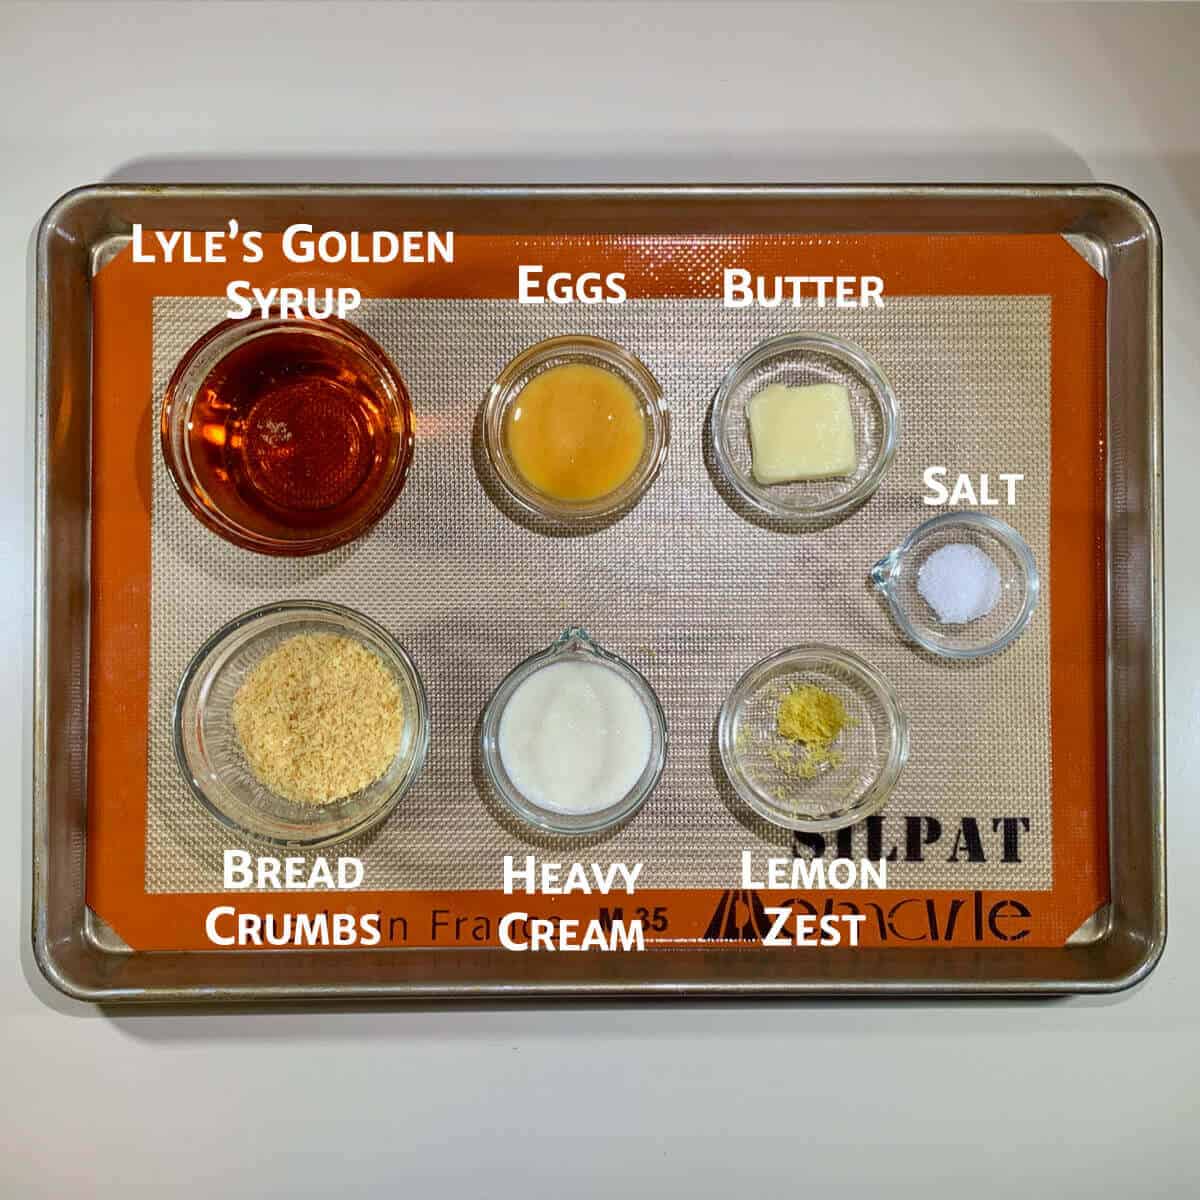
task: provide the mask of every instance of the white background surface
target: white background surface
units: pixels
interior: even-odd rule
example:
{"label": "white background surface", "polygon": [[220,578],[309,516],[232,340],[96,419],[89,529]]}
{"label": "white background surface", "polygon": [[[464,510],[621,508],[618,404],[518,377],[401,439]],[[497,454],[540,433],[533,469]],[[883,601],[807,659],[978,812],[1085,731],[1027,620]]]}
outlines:
{"label": "white background surface", "polygon": [[[435,1196],[546,1194],[797,1194],[837,1181],[847,1196],[1181,1196],[1197,1194],[1195,1134],[1200,1097],[1200,918],[1197,669],[1200,647],[1195,509],[1200,249],[1200,7],[1040,6],[999,12],[728,3],[717,4],[225,5],[152,4],[0,5],[0,693],[7,705],[0,742],[7,801],[0,816],[0,940],[7,949],[0,977],[0,1193],[12,1197],[405,1195],[404,1184],[424,1183]],[[1108,180],[1133,188],[1156,210],[1165,234],[1168,773],[1172,934],[1160,969],[1134,993],[1066,1002],[603,1006],[230,1015],[112,1015],[62,1000],[39,980],[28,951],[32,504],[29,246],[36,220],[62,190],[102,180],[777,180]]]}

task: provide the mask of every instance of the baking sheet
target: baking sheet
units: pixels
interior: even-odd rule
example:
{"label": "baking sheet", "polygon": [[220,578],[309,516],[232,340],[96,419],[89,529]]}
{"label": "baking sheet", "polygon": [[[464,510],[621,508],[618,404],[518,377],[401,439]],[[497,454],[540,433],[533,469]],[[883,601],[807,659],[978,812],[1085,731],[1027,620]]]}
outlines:
{"label": "baking sheet", "polygon": [[[973,185],[494,187],[338,186],[334,187],[96,186],[72,191],[47,212],[38,234],[38,491],[33,943],[38,965],[55,986],[75,997],[113,1002],[551,996],[874,994],[1114,991],[1143,978],[1159,959],[1165,936],[1161,595],[1161,249],[1154,217],[1135,196],[1109,185]],[[942,952],[903,933],[855,952],[805,953],[679,946],[632,955],[522,955],[417,942],[403,949],[203,952],[203,914],[221,893],[145,893],[151,536],[152,311],[160,296],[217,295],[228,278],[224,268],[130,270],[123,254],[134,220],[156,229],[221,228],[233,209],[248,227],[279,230],[300,211],[319,228],[455,228],[471,251],[451,272],[353,271],[368,296],[506,296],[515,256],[562,263],[625,266],[647,296],[714,295],[722,255],[768,271],[781,254],[801,255],[808,270],[883,269],[891,294],[1049,295],[1051,312],[1052,550],[1055,597],[1051,636],[1052,791],[1056,825],[1053,891],[1010,893],[1034,912],[1035,937]],[[648,891],[647,904],[669,902],[673,923],[701,931],[714,913],[745,911],[742,892]],[[497,893],[373,892],[360,900],[418,916],[446,903],[480,904]],[[963,903],[975,914],[1007,893],[908,893],[896,896],[907,914]],[[250,275],[261,286],[297,280],[271,253]],[[277,912],[300,897],[257,895],[254,905]]]}

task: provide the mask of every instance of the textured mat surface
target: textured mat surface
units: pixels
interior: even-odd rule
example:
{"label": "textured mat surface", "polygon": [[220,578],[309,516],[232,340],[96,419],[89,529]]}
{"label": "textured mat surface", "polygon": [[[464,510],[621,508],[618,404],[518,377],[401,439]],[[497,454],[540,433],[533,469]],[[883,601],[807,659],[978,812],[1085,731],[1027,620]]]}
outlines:
{"label": "textured mat surface", "polygon": [[[221,851],[234,842],[201,810],[178,775],[171,748],[171,711],[176,683],[199,645],[219,625],[257,604],[289,597],[330,599],[365,612],[393,631],[418,662],[432,703],[433,744],[423,779],[381,828],[332,852],[362,855],[369,889],[467,889],[499,886],[502,856],[556,848],[553,857],[643,861],[645,887],[725,887],[737,882],[743,848],[762,857],[790,852],[791,835],[766,825],[733,800],[714,755],[714,720],[724,696],[747,665],[785,644],[828,641],[862,654],[893,680],[911,721],[910,764],[882,815],[882,850],[897,848],[888,883],[905,888],[1049,888],[1052,881],[1049,719],[1049,498],[1050,304],[1041,297],[890,298],[883,312],[794,309],[727,310],[712,301],[659,300],[566,309],[505,301],[367,300],[355,318],[394,359],[411,389],[418,422],[414,474],[392,512],[358,544],[310,560],[274,560],[239,551],[200,527],[173,492],[156,443],[153,447],[152,598],[147,891],[202,892],[221,888]],[[579,624],[641,669],[657,690],[670,724],[670,756],[662,783],[635,819],[615,834],[583,843],[540,841],[513,823],[484,791],[475,754],[476,722],[490,691],[512,664],[550,642],[568,624]],[[838,525],[807,533],[782,532],[754,522],[715,478],[704,425],[712,393],[727,367],[763,337],[797,328],[820,329],[861,343],[889,375],[903,412],[903,439],[896,459],[876,498]],[[552,537],[519,522],[494,498],[475,427],[485,390],[509,357],[546,336],[584,331],[612,338],[640,356],[659,377],[672,412],[672,442],[662,477],[631,515],[585,537]],[[949,665],[902,644],[866,578],[870,565],[934,510],[922,505],[922,471],[933,463],[958,471],[1024,472],[1017,508],[995,510],[1025,534],[1043,572],[1043,597],[1029,630],[1005,655],[971,664]],[[165,297],[155,304],[154,382],[157,399],[186,347],[224,315],[222,299]],[[1005,818],[1019,835],[1020,863],[1002,861]],[[968,861],[971,830],[978,829],[986,861]],[[853,854],[867,853],[865,830],[857,829]]]}

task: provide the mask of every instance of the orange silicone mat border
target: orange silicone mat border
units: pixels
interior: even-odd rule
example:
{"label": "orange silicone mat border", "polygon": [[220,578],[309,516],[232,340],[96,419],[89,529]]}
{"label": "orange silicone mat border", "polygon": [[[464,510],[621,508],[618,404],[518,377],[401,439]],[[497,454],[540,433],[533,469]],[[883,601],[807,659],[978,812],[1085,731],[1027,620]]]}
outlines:
{"label": "orange silicone mat border", "polygon": [[[203,919],[213,905],[233,903],[258,913],[379,912],[407,933],[392,943],[414,946],[495,945],[494,917],[517,908],[538,915],[593,917],[602,909],[668,908],[667,942],[702,938],[733,893],[711,890],[647,891],[632,897],[527,897],[485,892],[226,893],[153,895],[144,892],[150,616],[150,425],[155,418],[151,377],[152,303],[158,295],[222,295],[230,278],[246,278],[256,285],[353,285],[366,296],[445,298],[515,298],[517,262],[540,262],[550,271],[622,270],[632,298],[718,297],[723,266],[738,265],[760,274],[881,274],[888,295],[1049,295],[1051,302],[1051,689],[1053,889],[1043,892],[863,892],[805,893],[815,907],[855,904],[874,915],[864,926],[864,944],[929,945],[928,922],[945,934],[948,909],[962,899],[954,936],[942,944],[1005,944],[979,915],[1008,899],[1031,912],[1020,946],[1059,946],[1108,899],[1105,590],[1105,282],[1057,235],[888,235],[813,237],[798,235],[457,237],[453,264],[299,268],[282,257],[277,234],[264,238],[265,258],[256,266],[135,264],[126,248],[94,280],[92,606],[88,755],[87,903],[132,948],[143,950],[210,950]],[[414,935],[444,912],[493,920],[492,933],[480,939],[481,924]]]}

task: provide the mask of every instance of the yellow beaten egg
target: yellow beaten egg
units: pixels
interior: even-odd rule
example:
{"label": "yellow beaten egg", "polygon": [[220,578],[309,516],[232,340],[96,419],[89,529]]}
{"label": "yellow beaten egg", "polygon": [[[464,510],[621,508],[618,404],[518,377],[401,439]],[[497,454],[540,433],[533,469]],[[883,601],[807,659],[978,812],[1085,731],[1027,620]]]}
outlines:
{"label": "yellow beaten egg", "polygon": [[636,393],[620,376],[597,366],[579,363],[553,367],[535,376],[523,389],[505,416],[505,438],[513,465],[531,486],[553,499],[569,502],[589,502],[614,492],[633,474],[643,456],[647,436],[645,419]]}

